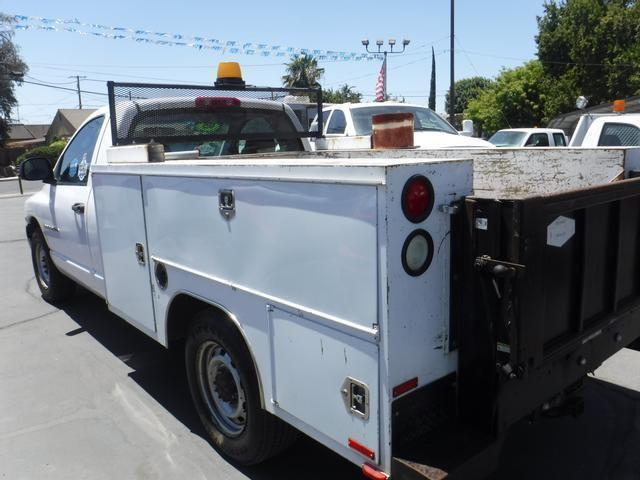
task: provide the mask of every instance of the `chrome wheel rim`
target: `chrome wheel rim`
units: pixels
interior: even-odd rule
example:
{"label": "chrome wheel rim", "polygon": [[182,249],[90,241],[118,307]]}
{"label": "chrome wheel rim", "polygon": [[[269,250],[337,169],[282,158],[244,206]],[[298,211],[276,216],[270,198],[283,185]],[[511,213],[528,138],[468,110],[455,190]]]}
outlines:
{"label": "chrome wheel rim", "polygon": [[228,437],[237,437],[244,431],[246,424],[246,395],[240,379],[239,373],[229,353],[220,345],[213,341],[207,341],[199,347],[196,357],[196,372],[198,384],[204,402],[212,419],[220,431]]}
{"label": "chrome wheel rim", "polygon": [[36,244],[36,250],[35,255],[37,268],[38,278],[43,287],[47,289],[49,288],[50,280],[50,270],[46,252],[41,243]]}

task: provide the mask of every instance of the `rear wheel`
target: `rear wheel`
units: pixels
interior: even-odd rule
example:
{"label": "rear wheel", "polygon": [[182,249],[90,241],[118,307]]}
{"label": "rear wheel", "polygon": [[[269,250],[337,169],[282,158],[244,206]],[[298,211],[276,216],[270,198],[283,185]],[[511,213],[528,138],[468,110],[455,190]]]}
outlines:
{"label": "rear wheel", "polygon": [[76,284],[57,269],[51,258],[48,246],[41,231],[36,229],[32,236],[31,241],[32,262],[37,283],[42,295],[43,299],[48,302],[59,302],[70,298],[75,292],[76,288]]}
{"label": "rear wheel", "polygon": [[295,438],[295,430],[279,419],[262,409],[257,378],[252,359],[242,337],[234,326],[225,319],[217,316],[215,310],[206,310],[196,315],[191,325],[185,348],[187,376],[193,401],[200,418],[215,447],[224,455],[244,465],[256,464],[278,453],[290,445]]}

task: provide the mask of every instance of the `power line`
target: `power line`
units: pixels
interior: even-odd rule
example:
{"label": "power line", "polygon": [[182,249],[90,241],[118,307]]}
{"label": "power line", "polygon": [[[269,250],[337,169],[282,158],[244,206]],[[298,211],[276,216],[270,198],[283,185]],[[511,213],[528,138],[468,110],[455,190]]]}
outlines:
{"label": "power line", "polygon": [[[75,88],[70,88],[54,85],[43,83],[30,81],[26,80],[22,80],[21,83],[31,84],[56,89],[62,90],[69,91],[76,93],[79,91]],[[104,96],[108,96],[108,94],[103,92],[99,92],[83,90],[80,90],[81,93],[99,95]]]}
{"label": "power line", "polygon": [[75,81],[59,82],[52,82],[41,80],[30,75],[25,75],[26,78],[30,78],[35,81],[46,83],[48,83],[52,85],[68,85],[76,83]]}
{"label": "power line", "polygon": [[[547,60],[542,60],[538,59],[538,61],[544,64],[566,65],[577,66],[609,67],[613,67],[638,68],[638,64],[610,64],[586,62],[567,62]],[[534,58],[523,58],[503,56],[472,51],[460,50],[471,55],[480,56],[499,59],[512,60],[526,62],[536,59]]]}

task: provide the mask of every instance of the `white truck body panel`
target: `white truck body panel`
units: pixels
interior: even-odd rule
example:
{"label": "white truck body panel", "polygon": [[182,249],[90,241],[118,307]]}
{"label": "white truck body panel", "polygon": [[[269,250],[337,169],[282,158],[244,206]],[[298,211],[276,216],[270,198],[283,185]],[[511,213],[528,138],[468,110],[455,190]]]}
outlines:
{"label": "white truck body panel", "polygon": [[94,177],[94,187],[96,199],[98,227],[105,275],[105,288],[110,310],[117,314],[148,334],[155,337],[156,327],[152,298],[152,289],[147,252],[143,252],[143,263],[136,260],[136,244],[148,245],[140,177],[136,175],[105,175]]}
{"label": "white truck body panel", "polygon": [[[454,371],[457,357],[447,350],[449,277],[448,244],[449,216],[437,208],[472,192],[472,164],[470,160],[402,159],[387,159],[385,152],[353,153],[353,158],[311,154],[308,159],[228,159],[97,165],[93,169],[101,239],[110,248],[104,252],[109,307],[163,344],[168,344],[166,320],[171,303],[178,295],[187,294],[223,308],[235,319],[254,357],[265,408],[359,465],[366,459],[347,445],[349,437],[375,451],[376,462],[388,471],[391,458],[391,389],[416,376],[421,386]],[[435,208],[427,220],[414,225],[403,216],[399,202],[405,182],[417,172],[429,177],[436,193]],[[436,250],[429,270],[419,278],[405,274],[400,256],[405,237],[416,228],[424,228],[432,236]],[[120,297],[111,301],[111,273],[125,286],[132,282],[110,270],[111,265],[144,283],[145,274],[152,291],[133,289],[153,302],[157,332],[153,330],[146,302],[133,301],[120,305],[126,292],[115,290]],[[347,376],[359,380],[370,389],[370,418],[355,417],[345,406],[340,387]],[[223,188],[235,191],[236,213],[229,221],[218,212],[218,192]],[[160,289],[152,273],[158,261],[166,266],[169,280],[166,288]],[[144,269],[136,262],[134,244],[144,241],[149,260]],[[144,207],[144,213],[132,208],[113,224],[102,224],[136,200]],[[141,213],[146,232],[129,228],[123,235],[116,234],[131,222],[140,222]]]}

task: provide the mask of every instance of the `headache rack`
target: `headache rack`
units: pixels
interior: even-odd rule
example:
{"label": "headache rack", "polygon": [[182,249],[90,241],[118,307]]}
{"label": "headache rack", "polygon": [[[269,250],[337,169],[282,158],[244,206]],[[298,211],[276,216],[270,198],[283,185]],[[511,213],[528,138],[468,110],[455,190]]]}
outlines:
{"label": "headache rack", "polygon": [[[252,140],[317,138],[321,135],[323,123],[321,88],[283,88],[227,85],[221,86],[207,85],[154,84],[107,81],[112,140],[114,146],[150,143],[162,143],[198,141],[206,142],[228,140]],[[226,113],[232,118],[231,125],[241,114],[243,109],[250,108],[284,112],[285,104],[309,103],[314,102],[318,117],[318,130],[310,131],[303,124],[302,129],[293,128],[291,122],[279,121],[274,113],[274,122],[254,122],[247,131],[235,131],[227,125],[217,124],[213,121],[198,123],[195,113]],[[193,125],[187,120],[190,112],[194,119]]]}

